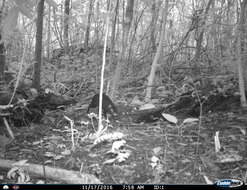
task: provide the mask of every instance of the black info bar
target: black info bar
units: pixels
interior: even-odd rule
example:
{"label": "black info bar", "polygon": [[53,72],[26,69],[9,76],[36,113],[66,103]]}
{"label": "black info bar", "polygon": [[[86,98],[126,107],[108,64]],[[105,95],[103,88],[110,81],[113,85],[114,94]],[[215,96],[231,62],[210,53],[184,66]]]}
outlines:
{"label": "black info bar", "polygon": [[[40,190],[47,189],[51,190],[55,189],[62,190],[113,190],[117,189],[124,190],[172,190],[182,189],[180,190],[193,189],[200,189],[198,190],[207,189],[232,189],[228,187],[220,187],[214,184],[215,185],[165,185],[161,184],[153,185],[139,184],[131,185],[133,184],[119,185],[115,185],[107,184],[109,185],[103,184],[82,184],[72,185],[52,184],[36,184],[38,185],[30,184],[2,184],[0,185],[0,189],[7,190]],[[247,189],[245,185],[241,186],[233,189]]]}

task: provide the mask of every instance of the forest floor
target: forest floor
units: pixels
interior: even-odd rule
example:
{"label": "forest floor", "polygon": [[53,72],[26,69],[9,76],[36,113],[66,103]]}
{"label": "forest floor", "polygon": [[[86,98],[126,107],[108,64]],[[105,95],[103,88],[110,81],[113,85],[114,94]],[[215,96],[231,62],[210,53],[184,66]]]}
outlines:
{"label": "forest floor", "polygon": [[[15,161],[26,160],[30,163],[43,165],[70,170],[78,171],[95,175],[102,183],[117,184],[121,183],[130,184],[135,183],[150,184],[154,183],[173,184],[199,184],[214,183],[217,179],[236,178],[245,181],[247,165],[244,155],[246,148],[246,139],[247,113],[236,110],[227,110],[215,113],[210,113],[203,116],[201,121],[192,119],[186,123],[184,116],[176,115],[179,123],[176,124],[161,120],[153,123],[136,123],[125,121],[112,122],[108,127],[105,133],[110,134],[116,133],[124,135],[120,138],[126,142],[121,148],[122,160],[116,158],[116,154],[112,153],[112,142],[108,142],[101,139],[100,142],[95,144],[89,137],[94,131],[91,121],[86,115],[85,110],[75,110],[71,107],[64,111],[55,111],[47,112],[41,124],[32,124],[28,127],[13,128],[15,139],[1,150],[1,158]],[[8,170],[0,170],[0,183],[17,183],[17,178],[8,179],[7,174]],[[30,183],[44,182],[49,183],[65,183],[62,181],[56,181],[33,176],[30,171]],[[74,138],[75,146],[72,150],[72,145],[70,123],[64,117],[64,115],[74,121]],[[221,147],[217,153],[215,147],[216,142],[215,140],[216,131],[219,131],[219,140]]]}
{"label": "forest floor", "polygon": [[[196,88],[197,81],[185,80],[188,72],[183,69],[183,73],[177,73],[176,81],[182,80],[172,86],[161,83],[162,88],[157,89],[155,98],[158,105],[164,105],[173,101],[182,94],[188,93],[189,98],[181,98],[181,104],[176,104],[166,111],[166,114],[171,114],[176,117],[170,117],[170,122],[163,119],[148,123],[136,123],[131,118],[131,114],[116,119],[110,119],[110,125],[104,122],[104,126],[108,126],[103,135],[97,139],[92,138],[97,128],[97,123],[89,118],[85,111],[88,104],[88,98],[79,97],[96,91],[98,83],[93,76],[99,76],[100,64],[96,60],[101,60],[101,54],[87,53],[73,59],[63,59],[57,64],[61,67],[58,74],[51,64],[47,64],[43,73],[47,81],[42,81],[51,89],[78,99],[80,104],[78,110],[78,105],[69,106],[64,110],[45,111],[43,119],[38,123],[32,123],[27,127],[11,127],[14,134],[14,140],[10,141],[5,137],[7,133],[4,124],[0,133],[0,183],[68,183],[63,177],[48,175],[48,170],[41,171],[37,176],[38,171],[34,172],[32,168],[27,172],[20,171],[16,173],[16,167],[10,165],[6,167],[2,164],[6,159],[19,163],[18,167],[25,167],[25,164],[37,164],[44,168],[48,165],[52,168],[60,168],[87,174],[91,174],[105,184],[130,184],[134,183],[149,184],[200,184],[213,183],[219,179],[237,178],[245,182],[247,181],[247,155],[247,140],[246,136],[247,124],[247,112],[240,109],[239,98],[233,95],[238,89],[238,85],[231,80],[231,76],[226,75],[229,80],[221,79],[219,74],[210,77],[212,81],[205,77],[200,77],[202,85],[200,89]],[[124,81],[121,87],[126,88],[126,92],[119,92],[118,100],[133,100],[135,96],[143,95],[145,75],[136,81]],[[205,110],[202,115],[198,117],[200,110],[198,104],[198,99],[205,102],[202,106]],[[55,72],[56,79],[62,83],[52,83]],[[185,85],[193,87],[191,92],[191,88],[182,90]],[[17,118],[22,117],[17,110]],[[197,115],[192,120],[189,115]],[[142,62],[139,68],[145,68]],[[7,100],[5,104],[1,101],[1,105],[9,104]],[[6,97],[11,97],[11,93],[6,95]],[[167,101],[171,95],[172,101]],[[57,99],[50,100],[51,104]],[[202,95],[197,95],[200,90]]]}

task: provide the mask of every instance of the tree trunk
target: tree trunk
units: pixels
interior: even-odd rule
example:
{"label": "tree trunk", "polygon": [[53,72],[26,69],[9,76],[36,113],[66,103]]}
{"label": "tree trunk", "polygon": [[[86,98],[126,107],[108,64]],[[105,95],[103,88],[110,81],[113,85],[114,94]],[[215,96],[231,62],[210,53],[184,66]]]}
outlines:
{"label": "tree trunk", "polygon": [[247,73],[246,75],[247,71],[247,43],[246,45],[247,37],[247,31],[246,27],[247,21],[247,0],[244,0],[242,3],[244,7],[243,12],[244,10],[244,14],[243,19],[244,20],[242,26],[241,24],[243,34],[242,34],[243,36],[241,41],[243,48],[241,53],[242,57],[242,61],[243,73],[245,73],[244,76],[245,85],[245,89],[247,89]]}
{"label": "tree trunk", "polygon": [[49,6],[48,8],[48,12],[47,27],[47,44],[46,55],[49,60],[50,56],[50,50],[51,36],[51,7],[52,6],[48,5]]}
{"label": "tree trunk", "polygon": [[[217,56],[219,52],[218,53],[217,41],[218,43],[217,27],[216,22],[217,24],[217,15],[216,11],[214,11],[213,14],[213,23],[210,29],[210,32],[209,37],[208,37],[210,42],[209,45],[213,50],[214,54],[214,56]],[[215,1],[213,1],[212,5],[212,9],[215,10],[216,5],[215,7]]]}
{"label": "tree trunk", "polygon": [[166,0],[165,2],[165,6],[162,11],[162,18],[163,22],[162,25],[162,29],[160,35],[159,43],[158,48],[153,61],[151,68],[150,74],[148,80],[148,86],[146,92],[145,101],[149,101],[151,98],[153,82],[154,80],[156,71],[158,66],[158,62],[161,54],[163,44],[165,35],[165,28],[167,20],[168,10],[169,0]]}
{"label": "tree trunk", "polygon": [[4,77],[5,60],[5,49],[3,40],[1,36],[2,36],[0,32],[0,83],[3,81]]}
{"label": "tree trunk", "polygon": [[227,56],[230,56],[231,55],[231,51],[232,45],[230,38],[231,40],[232,31],[232,27],[230,27],[231,25],[231,15],[232,17],[231,12],[232,4],[229,0],[227,3],[226,21],[226,22],[228,26],[225,26],[224,29],[225,33],[224,38],[226,50]]}
{"label": "tree trunk", "polygon": [[85,36],[84,46],[87,50],[89,41],[90,36],[91,20],[91,19],[93,12],[94,0],[90,0],[89,3],[89,10],[88,15],[87,26]]}
{"label": "tree trunk", "polygon": [[100,13],[100,3],[99,1],[95,1],[97,2],[96,5],[96,20],[95,25],[94,29],[95,27],[94,34],[95,32],[94,36],[95,40],[94,38],[94,46],[98,48],[99,47],[101,42],[100,41],[100,36],[99,38],[100,30],[100,21],[99,17]]}
{"label": "tree trunk", "polygon": [[[5,54],[5,48],[4,43],[2,37],[2,31],[0,27],[0,83],[3,81],[4,77],[4,71],[6,59]],[[2,22],[3,12],[5,5],[5,0],[3,0],[0,11],[0,26],[2,26]]]}
{"label": "tree trunk", "polygon": [[116,2],[114,14],[114,17],[112,25],[111,38],[110,50],[109,61],[109,65],[112,66],[113,62],[113,53],[115,49],[115,42],[116,30],[116,26],[118,14],[119,6],[119,0],[116,1]]}
{"label": "tree trunk", "polygon": [[133,23],[133,27],[131,36],[129,36],[129,38],[128,47],[126,51],[128,50],[128,53],[126,53],[127,55],[125,61],[127,63],[126,66],[128,68],[127,71],[128,69],[128,74],[133,75],[133,74],[135,75],[134,71],[133,56],[134,52],[135,52],[133,47],[134,47],[133,45],[135,41],[137,35],[135,34],[137,34],[138,26],[139,26],[145,10],[147,8],[145,7],[140,11],[140,15],[138,17],[136,16],[137,17]]}
{"label": "tree trunk", "polygon": [[70,0],[65,0],[64,15],[64,36],[63,34],[64,46],[65,54],[68,54],[69,42],[69,33],[68,35],[69,29],[69,22],[70,6]]}
{"label": "tree trunk", "polygon": [[241,106],[245,108],[247,107],[245,92],[245,83],[247,82],[245,77],[244,77],[243,73],[246,73],[247,69],[246,65],[247,57],[246,53],[247,49],[245,42],[246,42],[246,31],[245,26],[247,22],[246,23],[247,9],[247,0],[245,0],[241,2],[241,9],[239,23],[239,35],[238,39],[239,57],[238,65],[239,81],[239,87],[240,93],[241,99],[240,97],[241,102]]}
{"label": "tree trunk", "polygon": [[123,28],[125,30],[125,34],[129,34],[128,33],[130,29],[131,24],[133,17],[133,16],[134,0],[128,0],[127,4],[126,13],[126,17]]}
{"label": "tree trunk", "polygon": [[152,52],[153,54],[156,50],[156,46],[155,35],[155,28],[157,20],[158,16],[157,18],[156,7],[156,0],[153,0],[151,10],[152,14],[151,27],[151,32],[150,37]]}
{"label": "tree trunk", "polygon": [[54,31],[55,35],[61,49],[64,45],[63,44],[62,38],[63,40],[62,36],[61,31],[59,27],[58,23],[60,23],[60,19],[57,17],[57,13],[55,8],[53,8],[53,19]]}
{"label": "tree trunk", "polygon": [[209,10],[210,7],[214,0],[209,0],[206,8],[204,14],[203,22],[201,28],[202,26],[201,32],[200,30],[199,35],[197,39],[196,40],[196,51],[194,59],[195,61],[199,59],[201,53],[201,49],[203,40],[204,32],[205,31],[204,26],[206,23],[207,17]]}
{"label": "tree trunk", "polygon": [[112,94],[113,100],[114,98],[115,92],[118,87],[118,84],[121,77],[121,72],[124,62],[124,61],[126,57],[126,52],[127,44],[129,36],[129,32],[131,24],[133,18],[134,0],[128,0],[127,4],[126,13],[125,12],[126,17],[123,23],[123,31],[122,52],[120,60],[117,65],[114,77],[113,76]]}
{"label": "tree trunk", "polygon": [[32,86],[38,90],[40,89],[40,78],[41,70],[42,52],[42,40],[43,24],[43,20],[44,4],[44,0],[40,0],[38,4],[37,10],[37,14],[36,29],[37,27],[36,36],[35,55],[34,73],[33,78],[33,82]]}

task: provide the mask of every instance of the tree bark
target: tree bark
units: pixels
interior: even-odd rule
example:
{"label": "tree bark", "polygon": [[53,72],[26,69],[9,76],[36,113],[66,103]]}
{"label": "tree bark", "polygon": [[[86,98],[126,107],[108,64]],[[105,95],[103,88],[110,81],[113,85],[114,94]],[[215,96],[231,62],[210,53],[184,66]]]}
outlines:
{"label": "tree bark", "polygon": [[64,46],[65,54],[68,54],[69,42],[69,33],[68,35],[69,29],[69,22],[70,6],[70,0],[65,0],[64,15],[64,33],[63,37],[64,41]]}
{"label": "tree bark", "polygon": [[35,55],[34,73],[33,77],[33,81],[32,86],[38,90],[40,89],[40,77],[41,71],[42,53],[42,42],[43,24],[43,20],[44,4],[44,0],[40,0],[38,4],[37,10],[37,14],[36,29],[37,27],[36,36]]}

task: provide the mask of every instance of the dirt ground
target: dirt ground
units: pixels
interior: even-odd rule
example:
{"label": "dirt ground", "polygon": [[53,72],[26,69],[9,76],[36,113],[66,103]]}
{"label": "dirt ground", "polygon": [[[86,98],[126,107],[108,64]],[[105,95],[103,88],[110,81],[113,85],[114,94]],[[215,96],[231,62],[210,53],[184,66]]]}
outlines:
{"label": "dirt ground", "polygon": [[[103,183],[115,184],[124,183],[139,183],[150,184],[154,183],[175,184],[206,184],[208,181],[214,183],[217,179],[236,178],[246,182],[246,175],[247,164],[245,155],[246,151],[246,141],[247,113],[233,112],[227,111],[207,114],[199,120],[190,119],[186,121],[184,117],[178,115],[174,116],[179,120],[176,124],[171,122],[161,120],[153,123],[144,123],[136,124],[132,122],[122,121],[114,122],[110,124],[105,132],[107,134],[119,133],[124,134],[117,140],[124,140],[125,142],[119,150],[123,155],[122,160],[116,159],[118,153],[111,152],[114,140],[111,141],[102,139],[97,143],[89,138],[94,132],[91,120],[86,117],[84,111],[77,111],[76,116],[66,111],[58,111],[47,113],[41,124],[33,124],[29,127],[13,128],[15,139],[10,143],[4,147],[2,147],[1,158],[16,161],[25,160],[29,163],[37,164],[92,174],[96,177]],[[30,180],[26,183],[35,183],[39,182],[54,183],[64,183],[64,181],[56,181],[39,176],[32,175],[29,171]],[[7,178],[8,169],[1,169],[0,178],[0,183],[17,183],[17,176],[12,179]],[[74,121],[74,148],[72,149],[71,131],[70,124],[64,117],[64,114]],[[217,130],[219,134],[220,149],[217,153],[215,147],[215,137]]]}

